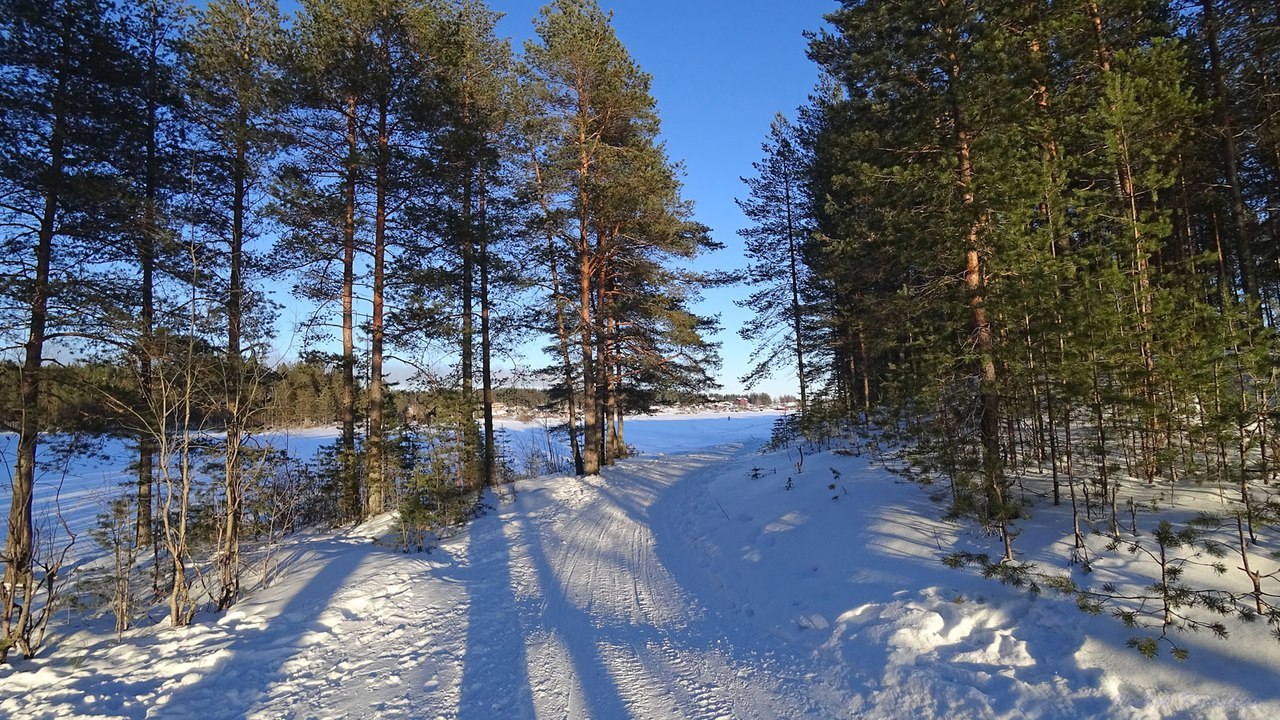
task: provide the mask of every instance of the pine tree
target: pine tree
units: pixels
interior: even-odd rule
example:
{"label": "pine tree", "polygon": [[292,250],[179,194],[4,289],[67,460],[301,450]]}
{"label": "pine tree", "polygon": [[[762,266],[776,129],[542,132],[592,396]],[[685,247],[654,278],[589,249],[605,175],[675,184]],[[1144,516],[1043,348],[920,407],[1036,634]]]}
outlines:
{"label": "pine tree", "polygon": [[[871,183],[873,217],[857,219],[860,231],[905,257],[907,276],[897,280],[890,292],[900,291],[917,300],[930,299],[907,312],[923,324],[910,328],[910,342],[930,342],[934,350],[950,349],[928,358],[935,368],[912,367],[911,372],[949,381],[953,387],[936,387],[917,399],[972,391],[977,411],[960,415],[973,417],[975,427],[961,429],[976,435],[985,517],[1002,531],[1006,557],[1013,557],[1007,522],[1016,512],[1007,493],[1001,407],[1004,386],[999,369],[1005,351],[1001,289],[994,279],[1001,276],[1000,248],[1007,240],[1003,212],[1024,213],[1028,203],[1008,189],[1017,186],[1026,165],[1016,93],[1006,72],[1008,47],[997,34],[1001,26],[971,2],[920,3],[905,1],[885,4],[849,2],[829,17],[839,34],[817,37],[810,52],[832,77],[846,86],[844,112],[864,113],[850,137],[862,145],[858,132],[865,132],[871,155],[844,158],[850,181]],[[830,233],[854,242],[847,228]],[[848,215],[859,216],[855,202]]]}
{"label": "pine tree", "polygon": [[[494,415],[493,328],[495,261],[510,203],[505,187],[510,181],[510,162],[514,147],[512,132],[515,120],[515,63],[509,44],[495,37],[498,15],[479,2],[465,0],[444,13],[440,32],[441,58],[438,74],[443,128],[438,163],[440,170],[435,181],[449,200],[444,230],[445,262],[455,270],[459,309],[458,345],[461,386],[465,408],[480,407],[482,436],[471,440],[472,453],[478,461],[479,478],[486,486],[496,484],[497,474]],[[476,403],[477,361],[478,357],[480,394]]]}
{"label": "pine tree", "polygon": [[756,289],[740,305],[754,311],[755,317],[739,331],[741,336],[756,343],[753,358],[754,364],[742,381],[747,388],[773,373],[786,359],[795,372],[799,385],[801,414],[807,411],[808,401],[804,343],[806,320],[801,298],[808,284],[808,273],[804,261],[804,248],[810,229],[813,201],[808,195],[807,179],[810,172],[795,130],[783,114],[778,114],[772,122],[768,139],[763,145],[764,159],[753,164],[757,176],[743,179],[752,193],[749,199],[736,201],[753,226],[739,231],[746,241],[745,253],[749,259],[748,280]]}
{"label": "pine tree", "polygon": [[200,183],[194,191],[202,230],[225,260],[225,387],[222,396],[226,420],[224,489],[226,517],[219,531],[220,590],[216,602],[221,609],[230,606],[239,596],[240,558],[239,549],[245,491],[241,448],[254,403],[253,363],[246,361],[245,351],[254,338],[253,317],[260,306],[245,278],[255,270],[250,249],[262,220],[253,211],[263,197],[262,181],[280,143],[277,125],[281,116],[281,84],[279,65],[283,48],[283,29],[275,0],[217,0],[208,4],[196,17],[184,51],[189,98],[199,131],[197,161]]}
{"label": "pine tree", "polygon": [[[544,200],[548,190],[558,192],[543,218],[557,225],[551,237],[557,275],[562,267],[565,276],[554,284],[565,291],[554,302],[574,304],[577,326],[563,328],[573,334],[581,370],[583,421],[582,472],[592,474],[622,451],[618,432],[607,433],[607,416],[617,417],[620,370],[625,359],[618,330],[633,319],[620,312],[619,299],[637,288],[628,282],[645,278],[624,272],[630,258],[690,256],[706,245],[696,240],[705,234],[688,232],[690,207],[679,200],[678,170],[669,163],[657,142],[658,118],[649,90],[650,80],[635,64],[614,34],[608,17],[592,0],[559,0],[544,8],[535,26],[538,38],[525,46],[528,83],[538,94],[534,110],[547,118],[547,147],[539,153],[538,171]],[[678,304],[683,299],[677,291],[664,294]]]}
{"label": "pine tree", "polygon": [[[290,73],[295,77],[292,107],[290,160],[279,183],[283,206],[282,217],[291,230],[281,251],[293,257],[291,265],[315,276],[304,274],[298,289],[323,306],[336,301],[340,306],[341,350],[336,359],[341,370],[339,464],[342,470],[340,506],[345,519],[362,518],[369,498],[357,451],[356,286],[366,240],[362,231],[367,196],[361,183],[369,176],[366,148],[361,139],[368,121],[378,122],[376,102],[384,92],[387,78],[379,75],[379,52],[376,35],[380,8],[375,0],[307,0],[295,22]],[[338,265],[337,278],[328,275],[330,263]]]}
{"label": "pine tree", "polygon": [[118,159],[123,185],[111,211],[120,227],[115,252],[105,248],[111,267],[99,277],[98,306],[83,317],[82,328],[99,327],[106,331],[93,344],[105,347],[109,356],[133,368],[137,389],[126,392],[110,385],[99,386],[98,394],[124,413],[123,425],[137,442],[136,525],[130,536],[139,547],[152,546],[153,590],[159,594],[162,544],[156,540],[157,425],[163,426],[154,413],[168,338],[175,334],[175,319],[167,313],[170,285],[180,287],[181,248],[176,240],[188,197],[191,154],[187,141],[192,122],[182,95],[182,74],[177,61],[177,47],[186,19],[184,7],[162,2],[140,2],[130,6],[124,21],[132,66],[127,91],[129,117],[121,117],[124,143]]}
{"label": "pine tree", "polygon": [[6,0],[0,7],[0,144],[6,149],[0,162],[0,195],[5,196],[2,283],[13,314],[5,325],[22,334],[15,343],[23,348],[19,394],[21,417],[5,551],[5,574],[0,596],[0,659],[15,646],[28,657],[39,649],[41,631],[35,593],[51,579],[37,575],[32,512],[36,454],[41,429],[38,410],[45,385],[43,377],[47,341],[75,324],[75,302],[59,302],[94,261],[94,243],[104,241],[102,199],[118,196],[115,161],[122,143],[117,115],[131,67],[123,39],[123,21],[109,5],[93,0]]}

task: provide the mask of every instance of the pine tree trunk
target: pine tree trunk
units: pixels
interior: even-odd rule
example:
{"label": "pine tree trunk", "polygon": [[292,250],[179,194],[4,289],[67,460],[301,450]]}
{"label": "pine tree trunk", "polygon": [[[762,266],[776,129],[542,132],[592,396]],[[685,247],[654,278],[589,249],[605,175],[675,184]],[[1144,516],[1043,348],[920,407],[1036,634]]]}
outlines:
{"label": "pine tree trunk", "polygon": [[[571,342],[566,311],[568,301],[563,292],[559,274],[555,235],[548,228],[547,237],[547,249],[549,266],[552,283],[552,295],[555,305],[556,329],[559,353],[562,363],[568,420],[568,434],[576,475],[585,475],[584,459],[577,429],[577,405],[571,349]],[[537,191],[539,203],[545,219],[550,217],[551,213],[543,180],[540,163],[535,155],[531,160]]]}
{"label": "pine tree trunk", "polygon": [[18,444],[12,482],[12,491],[4,556],[5,567],[2,612],[3,634],[0,638],[0,661],[6,657],[11,645],[25,640],[31,611],[30,600],[35,590],[33,570],[34,546],[33,503],[36,455],[40,429],[39,422],[44,350],[50,295],[50,276],[57,220],[65,176],[67,119],[66,112],[67,58],[62,55],[52,104],[53,128],[49,139],[50,163],[34,258],[34,274],[30,288],[29,303],[28,337],[23,347],[23,363],[19,380],[20,419]]}
{"label": "pine tree trunk", "polygon": [[603,358],[595,358],[593,346],[597,330],[592,311],[594,287],[592,282],[597,272],[603,269],[596,266],[604,261],[603,257],[593,258],[591,235],[591,221],[595,209],[589,185],[593,175],[594,158],[592,148],[594,143],[589,131],[595,113],[588,88],[589,79],[583,70],[578,68],[575,79],[576,115],[573,120],[576,129],[577,167],[577,249],[579,292],[579,313],[583,392],[583,472],[587,475],[597,475],[601,468],[603,441],[600,383],[600,376]]}
{"label": "pine tree trunk", "polygon": [[1201,0],[1204,36],[1207,46],[1218,119],[1218,130],[1221,136],[1227,183],[1230,194],[1230,210],[1235,231],[1236,258],[1239,265],[1241,287],[1246,296],[1256,301],[1260,300],[1252,247],[1250,222],[1244,201],[1240,173],[1240,155],[1236,142],[1236,134],[1231,97],[1222,62],[1219,38],[1219,26],[1215,0]]}
{"label": "pine tree trunk", "polygon": [[236,154],[233,172],[232,226],[229,247],[229,282],[227,304],[227,383],[225,400],[227,408],[224,491],[226,505],[220,545],[219,566],[221,587],[217,605],[221,610],[234,603],[239,593],[239,545],[243,495],[240,454],[243,425],[243,376],[242,337],[243,291],[242,268],[248,185],[247,147],[248,117],[242,109],[237,118]]}
{"label": "pine tree trunk", "polygon": [[580,341],[582,360],[584,445],[583,450],[583,471],[587,476],[600,473],[602,437],[599,408],[600,404],[597,370],[594,353],[593,317],[591,312],[592,292],[590,280],[592,273],[589,259],[584,251],[580,257],[579,301]]}
{"label": "pine tree trunk", "polygon": [[482,175],[480,180],[478,267],[480,319],[482,399],[484,432],[483,479],[487,486],[492,487],[498,484],[498,460],[494,413],[495,395],[492,368],[492,343],[490,317],[492,302],[490,294],[490,252],[487,219],[488,192],[486,178]]}
{"label": "pine tree trunk", "polygon": [[370,326],[369,425],[367,444],[367,483],[366,514],[372,516],[384,513],[387,497],[387,477],[384,452],[385,436],[383,367],[384,357],[384,308],[385,262],[387,239],[387,211],[390,164],[388,113],[389,98],[382,96],[379,101],[377,126],[378,140],[375,174],[375,218],[374,235],[371,321]]}
{"label": "pine tree trunk", "polygon": [[[1004,545],[1004,560],[1013,560],[1012,539],[1007,526],[1010,506],[1001,460],[1000,423],[1000,398],[997,385],[997,368],[994,355],[995,337],[987,314],[985,277],[981,259],[982,247],[981,233],[986,221],[986,214],[977,209],[973,188],[973,170],[971,160],[971,137],[963,107],[953,90],[952,116],[954,149],[957,163],[956,177],[960,204],[970,217],[968,231],[964,241],[964,277],[973,343],[978,355],[980,422],[983,467],[990,517],[998,525]],[[949,80],[953,86],[960,81],[962,70],[957,55],[952,49],[947,56]]]}
{"label": "pine tree trunk", "polygon": [[[155,321],[154,303],[155,297],[154,277],[156,262],[156,241],[158,236],[157,199],[158,190],[157,133],[157,105],[154,98],[155,53],[154,48],[150,60],[147,111],[149,131],[146,140],[146,172],[143,222],[139,238],[139,262],[141,274],[140,295],[141,346],[136,349],[139,366],[139,391],[144,413],[150,413],[155,390],[155,382],[153,365]],[[137,545],[143,548],[152,544],[152,515],[155,443],[150,429],[144,427],[138,435],[137,486],[137,499],[135,537]]]}
{"label": "pine tree trunk", "polygon": [[361,515],[361,485],[356,466],[356,402],[354,324],[354,305],[357,180],[359,171],[356,97],[352,95],[347,98],[346,109],[347,130],[346,139],[347,157],[344,178],[344,198],[345,212],[342,236],[343,248],[342,313],[342,387],[340,413],[341,432],[340,447],[343,482],[342,512],[347,519],[358,519]]}
{"label": "pine tree trunk", "polygon": [[856,334],[858,350],[859,364],[861,371],[861,403],[863,411],[869,415],[872,407],[872,391],[870,375],[870,360],[866,340],[866,332],[860,324]]}
{"label": "pine tree trunk", "polygon": [[[613,429],[618,447],[622,449],[625,457],[628,454],[625,439],[625,415],[620,402],[615,402],[613,409]],[[621,373],[618,371],[617,377],[621,378]]]}
{"label": "pine tree trunk", "polygon": [[556,261],[553,256],[551,263],[553,283],[553,293],[556,299],[557,338],[563,366],[569,440],[576,475],[585,475],[585,461],[580,437],[577,428],[578,408],[577,395],[574,384],[574,373],[570,347],[571,343],[565,316],[565,306],[567,302],[561,294]]}
{"label": "pine tree trunk", "polygon": [[[155,389],[153,361],[155,333],[155,295],[156,245],[159,238],[158,203],[160,176],[158,152],[159,116],[157,82],[160,64],[158,39],[152,34],[148,49],[145,90],[146,94],[146,125],[143,217],[139,235],[138,255],[141,277],[140,290],[140,347],[136,350],[139,364],[139,390],[144,412],[150,412]],[[137,469],[138,473],[135,539],[139,548],[152,545],[153,521],[152,517],[155,443],[151,433],[145,428],[139,433]]]}
{"label": "pine tree trunk", "polygon": [[800,399],[800,412],[802,417],[807,414],[808,400],[805,366],[802,311],[800,299],[800,262],[797,233],[793,213],[792,179],[788,171],[783,179],[785,215],[788,248],[788,262],[792,328],[794,335],[794,348]]}
{"label": "pine tree trunk", "polygon": [[[621,456],[611,421],[612,411],[616,403],[614,370],[615,362],[612,335],[614,320],[609,291],[609,283],[602,263],[596,286],[596,308],[597,328],[596,332],[597,368],[599,379],[598,408],[598,422],[601,429],[601,450],[602,464],[611,465]],[[605,257],[606,251],[602,242],[598,248],[599,257]]]}
{"label": "pine tree trunk", "polygon": [[474,425],[475,387],[474,352],[475,338],[475,307],[474,290],[475,286],[474,209],[474,178],[469,167],[463,180],[462,219],[462,235],[459,249],[461,265],[460,294],[460,361],[462,404],[463,458],[464,472],[469,484],[474,484],[476,475],[477,446],[478,432]]}
{"label": "pine tree trunk", "polygon": [[610,464],[627,456],[627,450],[623,441],[621,424],[622,410],[619,396],[622,374],[622,370],[617,357],[617,319],[611,317],[608,321],[609,333],[608,345],[612,348],[607,366],[607,375],[608,381],[605,402],[604,417],[608,435],[606,440],[607,454]]}
{"label": "pine tree trunk", "polygon": [[594,288],[592,282],[597,269],[592,259],[590,216],[592,204],[587,184],[591,175],[592,159],[588,151],[586,124],[591,109],[581,85],[578,89],[579,105],[579,165],[578,172],[579,190],[577,253],[578,257],[580,345],[582,366],[584,447],[583,452],[583,472],[587,475],[594,475],[600,472],[603,435],[600,419],[599,367],[594,353],[595,325],[592,310]]}
{"label": "pine tree trunk", "polygon": [[54,178],[46,197],[38,238],[34,281],[32,285],[28,333],[19,385],[21,414],[5,553],[4,642],[0,642],[0,659],[7,653],[9,641],[18,641],[25,632],[30,609],[29,600],[35,589],[32,567],[34,552],[33,503],[36,451],[38,442],[43,352],[48,314],[50,265],[53,252],[54,221],[58,210],[58,182],[61,178],[61,158],[54,161],[51,174]]}

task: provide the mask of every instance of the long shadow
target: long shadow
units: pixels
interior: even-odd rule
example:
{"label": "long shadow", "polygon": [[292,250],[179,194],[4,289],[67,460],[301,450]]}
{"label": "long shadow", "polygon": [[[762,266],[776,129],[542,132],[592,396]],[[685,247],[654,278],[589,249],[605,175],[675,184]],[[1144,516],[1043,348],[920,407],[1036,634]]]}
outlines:
{"label": "long shadow", "polygon": [[[467,568],[451,570],[448,577],[466,583],[471,596],[458,717],[467,720],[532,717],[535,713],[531,675],[528,666],[527,644],[535,632],[552,634],[567,655],[566,661],[584,705],[575,716],[601,720],[624,719],[634,715],[616,673],[628,674],[626,669],[612,667],[603,648],[614,647],[635,655],[634,662],[668,664],[665,659],[651,655],[653,647],[666,646],[676,650],[716,654],[732,667],[751,665],[756,656],[737,645],[741,638],[725,636],[723,620],[700,616],[687,618],[672,628],[607,620],[572,602],[549,554],[549,529],[537,522],[522,522],[520,528],[529,568],[535,574],[540,595],[533,598],[517,598],[512,583],[512,548],[500,524],[487,517],[471,525]],[[609,505],[619,508],[632,522],[649,525],[651,507],[641,498],[606,486],[597,490]],[[725,458],[715,453],[694,458],[684,470],[686,479]],[[655,483],[653,491],[660,494],[671,490],[665,479],[656,476],[628,478],[627,482]],[[791,650],[762,641],[760,646],[785,664]],[[666,667],[677,682],[703,682],[696,674],[689,677],[678,668]],[[801,689],[804,679],[796,672],[795,687],[783,680],[787,696]],[[689,687],[670,689],[679,696],[693,694]]]}
{"label": "long shadow", "polygon": [[512,586],[509,543],[503,530],[502,519],[473,521],[469,527],[468,566],[463,578],[469,597],[466,637],[458,712],[458,720],[489,720],[493,718],[534,718],[535,711],[528,672],[524,629],[521,624],[520,613]]}
{"label": "long shadow", "polygon": [[[345,544],[334,543],[326,551],[331,557],[315,574],[264,627],[235,635],[221,647],[230,653],[217,666],[206,670],[196,682],[183,686],[174,692],[159,714],[164,717],[236,718],[245,716],[279,676],[281,667],[302,648],[299,639],[324,611],[332,597],[341,589],[353,572],[370,553],[357,551]],[[272,638],[288,638],[288,642],[272,644]]]}
{"label": "long shadow", "polygon": [[[654,536],[654,555],[678,585],[698,600],[705,618],[702,622],[691,623],[680,633],[684,646],[692,648],[715,648],[728,654],[726,659],[734,661],[763,656],[777,657],[784,666],[790,663],[801,668],[809,651],[805,646],[781,640],[769,629],[767,619],[742,617],[732,608],[716,601],[719,596],[714,582],[692,558],[697,551],[676,533],[674,537],[666,532],[679,526],[685,512],[695,509],[684,504],[684,497],[710,467],[716,476],[735,465],[743,465],[730,450],[735,446],[725,446],[686,454],[692,462],[684,473],[656,492],[654,503],[642,509],[614,494],[615,501],[650,527]],[[795,691],[797,698],[802,697],[805,684],[793,678],[778,676],[784,692]],[[739,522],[725,519],[717,505],[704,506],[706,523]],[[728,570],[728,563],[740,562],[728,548],[719,548],[718,563]],[[731,638],[723,632],[725,628],[758,625],[757,632],[735,632]],[[653,478],[646,477],[644,482],[656,482]],[[787,688],[791,681],[796,686]]]}
{"label": "long shadow", "polygon": [[[678,525],[678,513],[685,508],[680,498],[713,466],[717,475],[747,464],[737,456],[738,445],[732,444],[667,456],[679,462],[647,467],[643,458],[621,462],[618,468],[625,471],[625,485],[607,485],[597,491],[632,521],[648,527],[653,534],[653,551],[658,564],[694,603],[688,608],[694,614],[669,627],[602,626],[595,632],[599,639],[630,643],[634,650],[641,651],[650,643],[670,647],[678,653],[687,652],[716,656],[726,667],[750,674],[767,657],[772,665],[768,678],[759,679],[750,694],[754,697],[768,696],[768,708],[751,708],[747,716],[763,717],[768,711],[787,716],[813,716],[815,709],[811,701],[812,679],[807,675],[809,647],[782,641],[763,626],[757,632],[732,630],[752,623],[715,600],[715,593],[705,593],[707,579],[687,564],[694,548],[665,532]],[[705,695],[714,687],[728,707],[736,708],[746,698],[733,686],[708,684],[724,678],[685,671],[669,665],[667,669],[683,688],[675,688],[676,694]],[[673,478],[666,474],[679,468]],[[828,701],[828,711],[836,707]]]}
{"label": "long shadow", "polygon": [[[622,719],[632,717],[598,651],[600,637],[609,633],[609,628],[597,626],[591,615],[571,604],[543,549],[543,538],[535,526],[531,526],[528,548],[531,563],[538,574],[539,586],[543,595],[545,628],[556,633],[568,650],[589,710],[586,715],[597,720]],[[631,628],[631,634],[635,635],[639,628]]]}

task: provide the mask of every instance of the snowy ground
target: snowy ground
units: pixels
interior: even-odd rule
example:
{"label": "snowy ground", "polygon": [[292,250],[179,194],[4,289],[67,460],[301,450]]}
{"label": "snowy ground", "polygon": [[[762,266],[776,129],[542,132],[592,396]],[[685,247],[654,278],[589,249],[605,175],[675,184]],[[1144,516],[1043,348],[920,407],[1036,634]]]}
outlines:
{"label": "snowy ground", "polygon": [[[1130,633],[1109,617],[1089,617],[1053,596],[1035,597],[942,565],[940,558],[953,549],[982,549],[992,543],[965,525],[937,521],[940,510],[918,486],[898,483],[866,458],[840,454],[760,455],[772,417],[734,415],[732,420],[632,423],[627,433],[646,453],[592,478],[546,478],[518,483],[514,497],[490,498],[494,509],[428,555],[398,553],[387,516],[337,537],[301,537],[285,554],[286,575],[221,616],[204,615],[190,628],[143,627],[116,644],[106,624],[68,625],[42,658],[0,669],[0,716],[19,718],[673,718],[1274,718],[1280,716],[1280,650],[1262,628],[1236,628],[1231,643],[1200,637],[1182,639],[1193,651],[1190,661],[1146,660],[1123,646]],[[1048,557],[1057,538],[1020,537],[1028,553]],[[648,428],[666,436],[668,455],[644,438]]]}

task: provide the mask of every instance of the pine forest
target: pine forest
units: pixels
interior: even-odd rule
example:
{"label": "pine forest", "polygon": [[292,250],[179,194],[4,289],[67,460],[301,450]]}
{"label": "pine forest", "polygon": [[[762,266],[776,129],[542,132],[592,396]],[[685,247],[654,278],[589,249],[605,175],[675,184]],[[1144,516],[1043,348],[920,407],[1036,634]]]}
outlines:
{"label": "pine forest", "polygon": [[[304,528],[347,528],[394,511],[406,551],[488,512],[484,497],[522,473],[595,477],[632,455],[625,418],[662,405],[709,402],[725,382],[748,392],[770,377],[795,378],[796,410],[778,418],[770,442],[801,474],[807,452],[865,453],[934,498],[936,515],[994,539],[989,553],[946,547],[945,564],[1033,593],[1053,593],[1138,631],[1130,643],[1141,655],[1188,657],[1180,630],[1227,637],[1238,622],[1280,628],[1280,78],[1280,5],[1249,0],[841,0],[804,37],[818,80],[800,108],[779,108],[736,191],[742,253],[707,271],[699,259],[723,248],[685,193],[683,164],[665,146],[652,80],[615,34],[613,14],[594,0],[551,0],[521,48],[499,33],[500,3],[463,0],[0,0],[0,427],[15,445],[0,591],[0,662],[39,656],[77,558],[73,528],[42,524],[34,502],[41,464],[106,436],[128,449],[129,480],[80,541],[112,561],[111,585],[101,590],[120,636],[158,606],[172,627],[240,603],[257,547]],[[563,464],[516,468],[499,419],[505,405],[555,410]],[[706,291],[737,286],[747,322],[727,329],[752,349],[744,376],[721,380],[721,319],[702,304]],[[318,462],[302,463],[258,441],[264,433],[316,425],[335,429]],[[1094,565],[1122,556],[1156,567],[1154,581],[1138,587],[1089,579]],[[1062,535],[1065,574],[1025,556],[1021,535],[1033,526]],[[532,346],[541,365],[520,376],[509,369]],[[835,465],[830,491],[849,493]]]}

